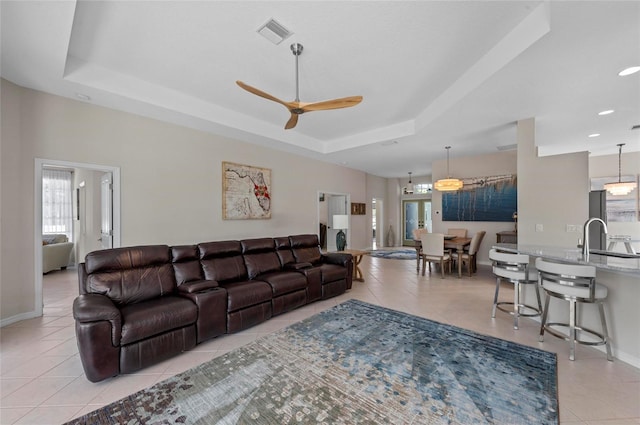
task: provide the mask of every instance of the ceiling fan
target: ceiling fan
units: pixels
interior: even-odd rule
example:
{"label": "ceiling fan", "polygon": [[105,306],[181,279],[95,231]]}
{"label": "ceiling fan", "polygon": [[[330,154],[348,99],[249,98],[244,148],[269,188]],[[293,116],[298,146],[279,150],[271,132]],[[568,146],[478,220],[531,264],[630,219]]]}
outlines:
{"label": "ceiling fan", "polygon": [[284,128],[291,129],[295,127],[298,121],[298,116],[306,112],[346,108],[354,106],[358,104],[363,100],[362,96],[354,96],[311,103],[301,102],[299,98],[299,82],[298,59],[303,50],[303,46],[298,43],[293,43],[290,47],[295,58],[296,74],[296,96],[295,100],[288,102],[279,99],[265,92],[246,84],[241,81],[235,81],[239,86],[249,92],[264,98],[284,105],[290,111],[291,116]]}

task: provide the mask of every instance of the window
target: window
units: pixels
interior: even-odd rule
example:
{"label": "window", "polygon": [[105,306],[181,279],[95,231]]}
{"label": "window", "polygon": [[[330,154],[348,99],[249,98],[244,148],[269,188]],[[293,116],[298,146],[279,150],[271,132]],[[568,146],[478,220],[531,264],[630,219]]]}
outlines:
{"label": "window", "polygon": [[65,234],[72,241],[73,208],[72,207],[72,172],[67,170],[47,169],[43,169],[42,200],[43,223],[42,234]]}
{"label": "window", "polygon": [[425,194],[428,193],[432,193],[432,184],[430,183],[426,183],[422,184],[415,184],[414,187],[414,192],[412,193],[417,194],[421,193]]}

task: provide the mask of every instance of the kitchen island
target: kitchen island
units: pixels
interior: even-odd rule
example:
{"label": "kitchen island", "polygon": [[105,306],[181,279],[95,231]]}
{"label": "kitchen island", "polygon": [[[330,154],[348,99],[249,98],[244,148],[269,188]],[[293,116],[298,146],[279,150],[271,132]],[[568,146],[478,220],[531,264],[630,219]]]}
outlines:
{"label": "kitchen island", "polygon": [[565,248],[544,246],[502,243],[500,244],[495,244],[494,248],[504,251],[525,254],[535,257],[541,257],[550,260],[574,264],[589,265],[595,266],[599,270],[604,270],[632,275],[640,279],[640,255],[636,258],[622,253],[611,253],[611,255],[603,255],[593,253],[589,254],[589,260],[585,261],[582,250],[578,248]]}
{"label": "kitchen island", "polygon": [[[640,369],[640,258],[624,258],[594,254],[589,254],[589,261],[585,261],[581,248],[566,248],[517,244],[495,244],[494,248],[505,251],[526,254],[530,255],[532,263],[535,257],[541,257],[548,260],[573,264],[591,265],[596,267],[596,281],[608,287],[608,294],[605,306],[608,328],[612,344],[613,356]],[[599,315],[596,305],[582,305],[579,314],[583,325],[589,328],[600,329]],[[549,321],[566,321],[568,317],[568,311],[567,304],[552,298],[549,308]],[[524,298],[534,297],[533,288],[528,288]],[[548,334],[545,338],[555,338]],[[604,352],[603,348],[599,346],[599,350]],[[544,350],[544,342],[541,346]],[[591,349],[583,347],[579,349]]]}

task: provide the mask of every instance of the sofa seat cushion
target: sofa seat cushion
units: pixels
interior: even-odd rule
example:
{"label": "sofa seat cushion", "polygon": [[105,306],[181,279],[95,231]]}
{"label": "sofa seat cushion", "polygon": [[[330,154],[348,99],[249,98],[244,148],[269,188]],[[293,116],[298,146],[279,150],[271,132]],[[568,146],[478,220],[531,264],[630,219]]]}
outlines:
{"label": "sofa seat cushion", "polygon": [[307,288],[307,278],[301,273],[293,271],[287,272],[279,272],[271,273],[260,275],[258,278],[263,281],[267,282],[271,286],[273,293],[273,297],[277,297],[288,293]]}
{"label": "sofa seat cushion", "polygon": [[321,273],[321,280],[323,284],[326,283],[344,279],[347,277],[347,269],[341,266],[333,264],[323,264],[319,266]]}
{"label": "sofa seat cushion", "polygon": [[196,304],[186,298],[174,296],[164,296],[138,303],[127,305],[121,308],[122,322],[122,328],[120,345],[124,345],[139,341],[168,331],[190,325],[195,323],[198,315]]}
{"label": "sofa seat cushion", "polygon": [[228,302],[227,305],[227,311],[232,312],[258,304],[272,300],[272,290],[270,285],[263,281],[253,280],[251,281],[243,281],[230,283],[226,283],[219,285],[223,288],[226,289]]}

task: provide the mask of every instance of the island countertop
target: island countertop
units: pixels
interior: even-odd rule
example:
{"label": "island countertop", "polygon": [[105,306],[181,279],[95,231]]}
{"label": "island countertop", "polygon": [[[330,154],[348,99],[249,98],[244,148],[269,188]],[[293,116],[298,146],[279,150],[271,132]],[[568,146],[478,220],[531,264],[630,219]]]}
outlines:
{"label": "island countertop", "polygon": [[516,244],[501,243],[499,244],[493,244],[494,248],[506,251],[527,254],[534,257],[539,257],[574,264],[583,264],[595,266],[598,269],[640,277],[640,258],[622,258],[591,253],[589,256],[589,261],[585,261],[581,249],[577,248],[565,248],[545,246]]}

